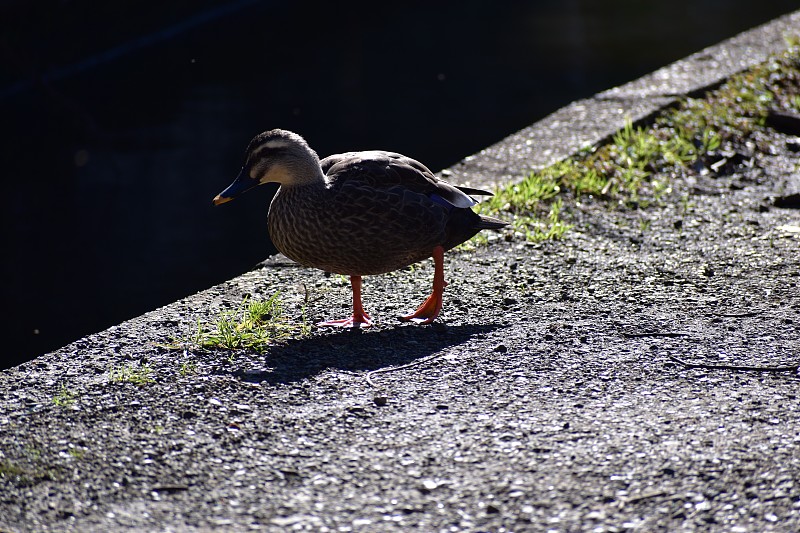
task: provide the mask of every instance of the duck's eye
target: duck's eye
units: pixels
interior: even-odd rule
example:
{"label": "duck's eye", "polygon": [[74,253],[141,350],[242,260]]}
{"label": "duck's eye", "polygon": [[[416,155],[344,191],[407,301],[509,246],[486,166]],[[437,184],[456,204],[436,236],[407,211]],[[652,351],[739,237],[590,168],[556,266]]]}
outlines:
{"label": "duck's eye", "polygon": [[265,176],[270,166],[269,162],[263,158],[258,158],[250,167],[249,174],[251,178],[256,180],[261,179],[262,176]]}

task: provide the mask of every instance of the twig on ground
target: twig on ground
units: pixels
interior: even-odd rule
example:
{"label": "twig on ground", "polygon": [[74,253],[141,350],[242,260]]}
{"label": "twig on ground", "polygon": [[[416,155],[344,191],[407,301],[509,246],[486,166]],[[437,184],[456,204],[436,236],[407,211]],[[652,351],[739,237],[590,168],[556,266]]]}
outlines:
{"label": "twig on ground", "polygon": [[718,364],[696,363],[691,363],[683,360],[675,356],[667,354],[667,357],[673,361],[678,363],[686,368],[693,368],[717,370],[748,371],[773,372],[779,373],[782,372],[798,372],[800,369],[800,364],[783,366],[757,366],[735,365]]}
{"label": "twig on ground", "polygon": [[660,337],[667,337],[671,338],[680,337],[686,337],[691,335],[689,333],[673,332],[643,332],[639,333],[623,333],[623,336],[630,338]]}
{"label": "twig on ground", "polygon": [[637,502],[653,498],[657,498],[668,495],[663,491],[655,491],[653,492],[645,493],[626,499],[620,499],[618,505],[620,508],[627,504],[637,503]]}
{"label": "twig on ground", "polygon": [[761,315],[763,313],[760,311],[754,311],[750,312],[729,313],[713,312],[708,315],[726,318],[738,318],[753,317]]}

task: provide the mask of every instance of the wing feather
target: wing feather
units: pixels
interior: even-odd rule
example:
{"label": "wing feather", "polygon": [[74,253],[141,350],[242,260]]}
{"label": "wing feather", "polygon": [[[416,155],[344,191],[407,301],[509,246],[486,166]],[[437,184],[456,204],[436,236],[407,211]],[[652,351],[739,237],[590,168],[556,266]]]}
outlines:
{"label": "wing feather", "polygon": [[425,165],[413,159],[394,152],[376,151],[366,151],[362,152],[351,152],[329,156],[321,161],[321,166],[331,187],[340,187],[346,182],[352,185],[354,181],[375,189],[383,189],[401,186],[409,190],[429,197],[440,203],[440,199],[455,208],[469,208],[479,203],[469,195],[492,195],[489,192],[465,187],[457,187],[438,179]]}

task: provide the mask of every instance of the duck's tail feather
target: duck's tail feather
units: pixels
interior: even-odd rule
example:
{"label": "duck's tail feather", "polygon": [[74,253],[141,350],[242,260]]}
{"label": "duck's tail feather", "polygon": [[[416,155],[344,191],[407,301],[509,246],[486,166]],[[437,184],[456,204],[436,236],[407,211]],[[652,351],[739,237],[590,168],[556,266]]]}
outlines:
{"label": "duck's tail feather", "polygon": [[479,215],[480,219],[474,227],[477,229],[500,229],[508,225],[509,223],[496,218],[483,215]]}
{"label": "duck's tail feather", "polygon": [[480,189],[473,188],[464,186],[456,186],[454,187],[469,195],[482,196],[492,196],[495,195],[491,192]]}

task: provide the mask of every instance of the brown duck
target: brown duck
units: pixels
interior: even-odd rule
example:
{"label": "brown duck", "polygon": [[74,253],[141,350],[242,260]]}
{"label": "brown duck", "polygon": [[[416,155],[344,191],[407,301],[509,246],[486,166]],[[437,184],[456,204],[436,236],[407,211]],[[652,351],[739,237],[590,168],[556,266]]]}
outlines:
{"label": "brown duck", "polygon": [[349,276],[353,293],[353,313],[350,318],[323,322],[318,325],[346,327],[369,327],[372,323],[361,302],[361,277],[393,271],[433,256],[435,269],[432,293],[415,312],[400,319],[432,323],[441,311],[444,286],[443,253],[464,242],[483,229],[500,229],[508,223],[475,213],[470,208],[478,203],[469,195],[492,195],[482,190],[453,186],[439,179],[426,167],[415,160],[393,152],[377,151],[348,152],[329,156],[321,161],[301,136],[289,131],[275,129],[256,136],[247,147],[245,164],[234,182],[213,199],[215,206],[228,201],[244,192],[264,183],[277,182],[280,186],[269,207],[268,221],[269,233],[276,248],[289,258],[303,265]]}

